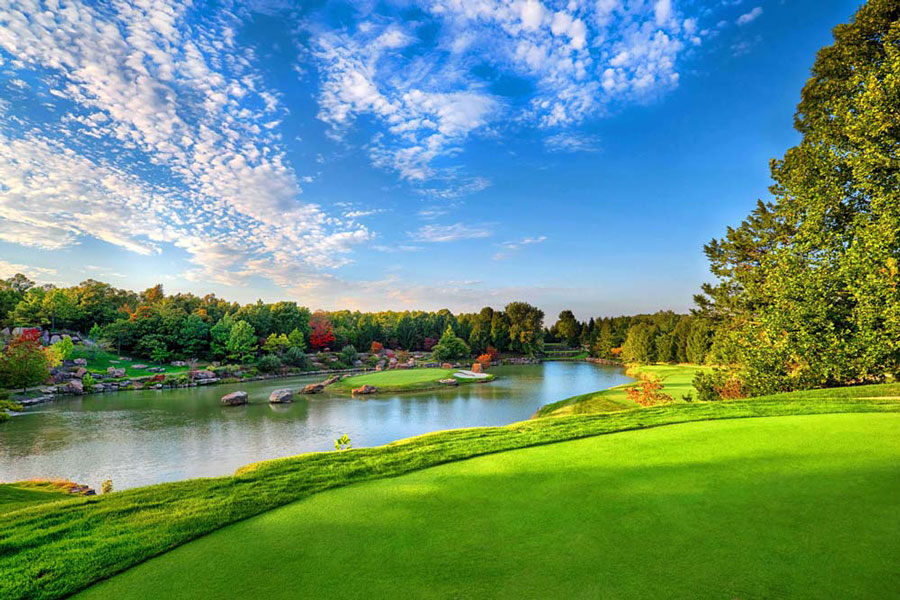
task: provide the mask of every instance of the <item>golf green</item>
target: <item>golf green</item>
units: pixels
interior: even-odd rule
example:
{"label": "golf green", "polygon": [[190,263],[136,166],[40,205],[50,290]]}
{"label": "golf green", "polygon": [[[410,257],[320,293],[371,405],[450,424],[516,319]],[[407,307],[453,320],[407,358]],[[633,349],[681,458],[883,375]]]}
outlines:
{"label": "golf green", "polygon": [[607,435],[495,454],[329,491],[227,527],[146,562],[83,592],[78,598],[474,598],[895,598],[900,582],[900,415],[878,413],[780,417],[690,423]]}

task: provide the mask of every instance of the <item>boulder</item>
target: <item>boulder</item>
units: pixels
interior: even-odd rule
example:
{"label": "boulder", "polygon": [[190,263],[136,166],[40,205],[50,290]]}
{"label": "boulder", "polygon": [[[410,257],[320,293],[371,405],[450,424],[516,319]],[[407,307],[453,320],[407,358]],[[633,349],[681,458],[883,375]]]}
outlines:
{"label": "boulder", "polygon": [[300,392],[302,394],[314,394],[321,393],[324,389],[324,385],[320,383],[315,384],[309,384],[304,387]]}
{"label": "boulder", "polygon": [[322,383],[323,386],[326,386],[331,385],[337,382],[341,379],[340,376],[335,375],[329,378]]}
{"label": "boulder", "polygon": [[471,371],[475,373],[483,373],[483,371],[482,364],[479,362],[475,362],[472,366]]}
{"label": "boulder", "polygon": [[182,367],[187,366],[186,362],[181,360],[171,361],[171,365],[175,367]]}
{"label": "boulder", "polygon": [[73,373],[73,375],[79,379],[83,378],[87,373],[87,369],[83,367],[78,367]]}
{"label": "boulder", "polygon": [[86,366],[87,364],[87,359],[83,358],[77,358],[73,361],[76,366]]}
{"label": "boulder", "polygon": [[353,395],[361,395],[372,394],[377,392],[377,387],[367,384],[357,388],[353,389],[352,392]]}
{"label": "boulder", "polygon": [[384,367],[382,367],[384,366],[380,363],[376,365],[375,370],[376,371],[378,372],[382,371]]}
{"label": "boulder", "polygon": [[221,397],[221,403],[226,406],[233,406],[247,404],[248,402],[248,393],[243,391],[236,391]]}
{"label": "boulder", "polygon": [[195,379],[203,380],[208,379],[212,379],[216,378],[216,374],[214,372],[207,370],[200,370],[192,372]]}
{"label": "boulder", "polygon": [[133,367],[135,369],[146,369],[148,365],[144,364],[134,364]]}
{"label": "boulder", "polygon": [[454,378],[450,378],[446,379],[443,379],[439,380],[439,383],[448,386],[458,386],[459,382]]}
{"label": "boulder", "polygon": [[61,336],[57,334],[53,334],[52,336],[51,334],[49,341],[50,345],[52,345],[58,343],[62,338]]}
{"label": "boulder", "polygon": [[453,368],[452,364],[448,363],[444,362],[446,363],[442,363],[440,368],[445,369],[451,369]]}
{"label": "boulder", "polygon": [[289,403],[293,401],[293,394],[292,390],[288,389],[279,389],[271,392],[269,399],[269,403],[275,404],[284,403]]}
{"label": "boulder", "polygon": [[84,393],[83,383],[79,380],[70,380],[66,387],[66,391],[69,393],[76,394],[80,395]]}
{"label": "boulder", "polygon": [[118,378],[125,377],[127,371],[123,368],[109,367],[107,370],[107,374],[114,378]]}

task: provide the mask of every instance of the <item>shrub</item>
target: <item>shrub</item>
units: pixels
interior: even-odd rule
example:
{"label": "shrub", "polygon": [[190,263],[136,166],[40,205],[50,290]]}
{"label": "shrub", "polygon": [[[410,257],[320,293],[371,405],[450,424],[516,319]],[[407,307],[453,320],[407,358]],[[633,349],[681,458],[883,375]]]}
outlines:
{"label": "shrub", "polygon": [[353,365],[358,358],[358,353],[356,349],[353,345],[347,345],[340,351],[339,356],[339,360],[349,367]]}
{"label": "shrub", "polygon": [[343,434],[340,438],[335,439],[335,450],[339,451],[352,449],[352,444],[350,439],[347,434]]}
{"label": "shrub", "polygon": [[426,337],[423,341],[423,347],[425,351],[431,351],[434,347],[437,344],[438,340],[434,338]]}
{"label": "shrub", "polygon": [[448,326],[437,345],[436,344],[432,352],[433,358],[438,361],[443,361],[468,356],[470,351],[469,347],[464,341],[457,337],[450,326]]}
{"label": "shrub", "polygon": [[384,347],[381,343],[377,341],[373,341],[370,347],[370,352],[374,354],[377,354],[383,351]]}
{"label": "shrub", "polygon": [[489,354],[485,353],[477,357],[476,362],[481,364],[483,370],[486,370],[491,364],[492,360]]}
{"label": "shrub", "polygon": [[488,344],[485,354],[489,356],[492,362],[500,359],[500,354],[498,350],[494,347]]}
{"label": "shrub", "polygon": [[257,363],[257,368],[263,372],[270,373],[279,369],[282,365],[282,361],[275,354],[267,354],[260,358]]}
{"label": "shrub", "polygon": [[82,379],[82,384],[84,392],[88,392],[92,391],[96,383],[95,379],[89,374],[85,374]]}
{"label": "shrub", "polygon": [[626,391],[627,396],[633,401],[638,404],[645,407],[671,403],[675,401],[671,396],[662,392],[663,385],[658,379],[645,379],[638,384],[638,386],[629,388]]}
{"label": "shrub", "polygon": [[407,351],[401,350],[396,353],[396,357],[399,363],[403,364],[407,363],[410,359],[412,355]]}
{"label": "shrub", "polygon": [[308,368],[308,359],[306,354],[302,348],[296,346],[292,346],[285,352],[284,361],[285,363],[291,366],[301,368]]}
{"label": "shrub", "polygon": [[107,494],[113,492],[113,484],[111,478],[108,478],[102,482],[101,487],[101,494]]}
{"label": "shrub", "polygon": [[740,377],[735,373],[730,373],[724,370],[717,369],[710,372],[698,372],[693,379],[693,385],[698,393],[698,399],[705,402],[725,400],[732,400],[747,397],[746,389]]}

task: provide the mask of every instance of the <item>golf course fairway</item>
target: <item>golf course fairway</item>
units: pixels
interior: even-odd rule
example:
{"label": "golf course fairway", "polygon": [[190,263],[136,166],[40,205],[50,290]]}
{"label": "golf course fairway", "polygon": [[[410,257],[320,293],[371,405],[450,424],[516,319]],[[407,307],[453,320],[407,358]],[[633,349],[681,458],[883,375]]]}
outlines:
{"label": "golf course fairway", "polygon": [[78,599],[177,598],[564,598],[893,598],[900,585],[900,414],[885,413],[779,417],[697,422],[612,434],[494,454],[327,491],[224,528],[157,557],[85,590]]}

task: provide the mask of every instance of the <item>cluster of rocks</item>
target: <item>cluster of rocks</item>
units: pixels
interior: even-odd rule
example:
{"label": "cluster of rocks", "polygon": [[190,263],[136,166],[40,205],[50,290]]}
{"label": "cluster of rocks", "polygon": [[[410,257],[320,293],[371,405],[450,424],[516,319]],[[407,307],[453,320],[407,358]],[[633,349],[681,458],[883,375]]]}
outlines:
{"label": "cluster of rocks", "polygon": [[365,395],[377,393],[378,389],[374,386],[367,384],[360,387],[352,389],[351,393],[354,395]]}

